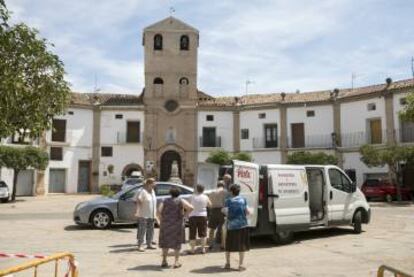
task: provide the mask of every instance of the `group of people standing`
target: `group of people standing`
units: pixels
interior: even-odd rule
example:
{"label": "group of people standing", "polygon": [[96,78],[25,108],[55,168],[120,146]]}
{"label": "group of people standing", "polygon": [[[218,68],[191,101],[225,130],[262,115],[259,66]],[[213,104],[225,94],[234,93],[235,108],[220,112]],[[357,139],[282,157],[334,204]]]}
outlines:
{"label": "group of people standing", "polygon": [[[208,194],[204,194],[204,186],[198,184],[195,188],[194,193],[188,201],[179,197],[180,189],[174,186],[170,191],[170,197],[166,199],[157,207],[157,201],[155,193],[155,180],[151,178],[145,180],[143,188],[136,196],[138,225],[137,235],[138,251],[143,252],[144,237],[146,242],[146,249],[155,249],[153,240],[155,223],[159,223],[159,246],[162,250],[162,258],[161,267],[168,268],[167,258],[169,249],[174,250],[175,259],[173,268],[181,268],[180,257],[180,251],[185,240],[185,225],[188,218],[189,230],[189,248],[187,254],[196,254],[197,238],[199,238],[201,246],[199,252],[205,255],[207,247],[211,249],[218,246],[225,251],[226,262],[224,268],[230,270],[230,252],[239,252],[239,265],[238,270],[242,271],[246,269],[243,264],[244,260],[244,253],[250,249],[249,231],[247,217],[250,213],[247,204],[246,199],[240,196],[240,186],[231,182],[231,176],[227,174],[218,183],[216,189]],[[224,225],[225,233],[222,232]],[[209,230],[207,238],[207,228]]]}

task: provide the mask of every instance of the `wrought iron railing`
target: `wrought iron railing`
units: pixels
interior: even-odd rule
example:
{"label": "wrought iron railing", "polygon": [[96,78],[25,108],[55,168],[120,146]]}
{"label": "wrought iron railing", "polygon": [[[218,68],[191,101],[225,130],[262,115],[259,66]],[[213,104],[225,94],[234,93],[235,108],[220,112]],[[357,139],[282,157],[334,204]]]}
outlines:
{"label": "wrought iron railing", "polygon": [[221,147],[222,145],[222,140],[221,136],[217,136],[212,138],[208,137],[204,137],[203,136],[199,137],[199,146],[202,147]]}

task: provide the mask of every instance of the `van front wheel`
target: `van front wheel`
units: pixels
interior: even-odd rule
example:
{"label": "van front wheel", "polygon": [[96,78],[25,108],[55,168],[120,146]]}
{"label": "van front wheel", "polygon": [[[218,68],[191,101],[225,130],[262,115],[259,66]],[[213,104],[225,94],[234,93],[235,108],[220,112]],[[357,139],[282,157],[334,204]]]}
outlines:
{"label": "van front wheel", "polygon": [[357,211],[354,216],[353,225],[354,229],[354,233],[356,234],[360,234],[362,231],[362,215],[361,211]]}

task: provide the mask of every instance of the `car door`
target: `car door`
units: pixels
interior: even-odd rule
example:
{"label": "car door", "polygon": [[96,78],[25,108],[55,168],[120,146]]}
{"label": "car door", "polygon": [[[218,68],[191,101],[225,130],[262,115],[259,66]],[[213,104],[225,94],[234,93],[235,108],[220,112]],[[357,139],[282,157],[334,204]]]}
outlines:
{"label": "car door", "polygon": [[277,228],[306,228],[310,223],[309,195],[306,171],[304,167],[276,168],[269,167],[268,172],[268,180],[270,193],[269,196],[271,199],[273,210],[275,215]]}
{"label": "car door", "polygon": [[352,192],[352,183],[344,173],[337,168],[328,168],[327,171],[327,177],[326,177],[330,184],[329,188],[328,207],[329,220],[329,224],[339,224],[345,221],[350,220],[352,207],[350,205],[352,202],[353,193]]}
{"label": "car door", "polygon": [[135,187],[131,189],[126,191],[125,193],[121,195],[118,201],[118,218],[120,221],[127,222],[132,222],[136,221],[135,212],[136,214],[136,203],[135,199],[137,194],[142,188],[143,187]]}

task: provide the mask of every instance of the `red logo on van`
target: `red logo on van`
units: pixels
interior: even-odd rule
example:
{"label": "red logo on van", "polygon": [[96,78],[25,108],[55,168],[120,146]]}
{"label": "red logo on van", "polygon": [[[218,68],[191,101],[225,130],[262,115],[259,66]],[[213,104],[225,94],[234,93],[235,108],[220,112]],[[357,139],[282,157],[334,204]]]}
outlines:
{"label": "red logo on van", "polygon": [[240,178],[245,178],[250,179],[251,175],[250,177],[250,172],[248,170],[244,170],[240,169],[237,172],[237,177]]}

